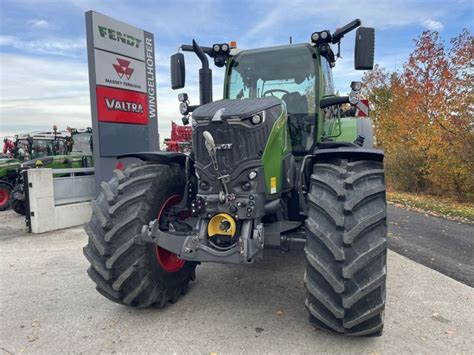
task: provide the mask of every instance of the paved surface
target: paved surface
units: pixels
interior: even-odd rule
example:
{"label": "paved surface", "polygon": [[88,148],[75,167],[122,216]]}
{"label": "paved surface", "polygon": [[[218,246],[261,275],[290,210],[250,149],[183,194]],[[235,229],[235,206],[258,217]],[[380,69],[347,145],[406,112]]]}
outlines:
{"label": "paved surface", "polygon": [[474,288],[474,224],[468,224],[431,216],[418,212],[388,205],[388,234],[389,248],[409,258],[466,284]]}
{"label": "paved surface", "polygon": [[86,275],[87,262],[82,255],[82,248],[86,242],[86,236],[80,227],[41,235],[29,235],[4,224],[12,225],[13,215],[0,221],[0,353],[19,352],[152,352],[233,353],[240,352],[263,353],[313,353],[317,352],[340,353],[470,353],[474,347],[472,310],[474,305],[474,293],[472,288],[395,253],[389,252],[388,292],[385,333],[382,337],[354,339],[331,335],[314,329],[307,321],[307,313],[303,306],[304,292],[302,281],[304,264],[302,251],[293,251],[284,254],[276,250],[267,250],[262,264],[246,266],[206,264],[198,268],[197,279],[186,296],[177,303],[162,310],[137,310],[114,304],[99,295]]}

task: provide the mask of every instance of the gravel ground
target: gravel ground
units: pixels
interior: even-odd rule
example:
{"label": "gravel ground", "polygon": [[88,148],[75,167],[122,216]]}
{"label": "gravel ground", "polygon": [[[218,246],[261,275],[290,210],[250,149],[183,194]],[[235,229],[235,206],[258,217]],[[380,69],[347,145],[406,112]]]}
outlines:
{"label": "gravel ground", "polygon": [[114,304],[97,293],[85,272],[88,265],[81,252],[87,238],[81,228],[73,228],[40,235],[28,235],[22,225],[22,219],[11,212],[1,212],[0,217],[0,353],[36,352],[47,353],[94,352],[216,353],[313,353],[317,352],[338,353],[470,353],[474,347],[474,322],[472,316],[474,293],[472,288],[395,253],[389,252],[386,325],[383,337],[355,339],[332,335],[316,330],[308,323],[306,310],[303,305],[304,291],[302,283],[304,259],[301,249],[283,253],[278,250],[267,250],[262,263],[249,266],[206,264],[198,268],[197,279],[185,297],[161,310],[155,309],[137,310]]}

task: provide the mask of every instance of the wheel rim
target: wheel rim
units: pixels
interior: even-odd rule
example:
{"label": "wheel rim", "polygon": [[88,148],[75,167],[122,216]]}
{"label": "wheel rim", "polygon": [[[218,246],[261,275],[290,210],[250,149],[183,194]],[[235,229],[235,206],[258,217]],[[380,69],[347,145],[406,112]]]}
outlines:
{"label": "wheel rim", "polygon": [[3,206],[8,203],[9,198],[9,194],[7,190],[4,188],[0,187],[0,206]]}
{"label": "wheel rim", "polygon": [[[156,245],[155,254],[157,258],[158,262],[163,269],[168,272],[176,272],[180,270],[184,265],[185,261],[179,258],[177,254],[171,252]],[[157,220],[160,224],[160,220],[163,216],[166,209],[178,203],[182,200],[182,196],[178,195],[172,195],[165,201],[160,210],[158,214]]]}

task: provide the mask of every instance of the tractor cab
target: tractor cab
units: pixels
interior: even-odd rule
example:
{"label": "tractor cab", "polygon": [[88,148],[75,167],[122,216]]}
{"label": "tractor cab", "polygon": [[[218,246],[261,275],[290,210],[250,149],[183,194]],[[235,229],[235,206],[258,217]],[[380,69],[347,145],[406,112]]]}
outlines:
{"label": "tractor cab", "polygon": [[85,129],[81,129],[71,128],[69,130],[71,135],[69,141],[68,140],[69,146],[69,150],[70,154],[75,155],[85,155],[92,156],[92,129],[89,127]]}
{"label": "tractor cab", "polygon": [[42,131],[16,135],[15,138],[15,154],[19,160],[26,160],[35,159],[48,156],[61,155],[67,154],[67,146],[66,142],[68,138],[68,133],[63,131],[59,131],[56,129],[51,132],[46,132]]}
{"label": "tractor cab", "polygon": [[288,127],[294,154],[305,154],[313,146],[317,117],[315,95],[317,88],[317,80],[318,64],[316,60],[317,52],[310,44],[300,44],[241,51],[230,59],[224,86],[224,98],[229,99],[250,99],[270,97],[275,97],[280,99],[285,103],[288,116]]}
{"label": "tractor cab", "polygon": [[[232,43],[215,44],[210,47],[200,47],[195,40],[192,45],[182,45],[179,51],[171,57],[171,85],[174,90],[183,88],[185,84],[185,64],[183,52],[195,52],[202,64],[199,74],[200,105],[191,105],[187,94],[179,94],[180,110],[183,115],[183,123],[188,124],[195,109],[212,101],[212,71],[209,67],[208,57],[212,58],[216,67],[226,67],[225,74],[223,98],[240,100],[273,97],[280,99],[285,105],[288,117],[287,127],[291,141],[293,155],[297,158],[313,153],[323,144],[342,145],[357,143],[364,135],[356,125],[355,120],[342,120],[340,105],[345,104],[357,105],[360,82],[351,83],[351,93],[347,96],[336,96],[332,75],[332,69],[336,64],[336,60],[340,55],[340,43],[345,34],[357,28],[354,55],[354,65],[356,70],[365,70],[373,68],[375,32],[373,28],[361,27],[361,20],[355,20],[331,33],[327,30],[312,33],[309,43],[294,44],[256,49],[239,49]],[[332,50],[332,46],[337,45],[337,54]]]}

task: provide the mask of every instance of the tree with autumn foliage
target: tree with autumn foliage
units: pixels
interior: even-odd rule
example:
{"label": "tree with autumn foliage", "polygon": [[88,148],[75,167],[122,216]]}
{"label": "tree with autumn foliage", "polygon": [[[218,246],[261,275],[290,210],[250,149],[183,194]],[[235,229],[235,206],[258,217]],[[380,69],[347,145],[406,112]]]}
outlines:
{"label": "tree with autumn foliage", "polygon": [[425,31],[415,42],[415,49],[410,55],[401,72],[390,73],[378,66],[363,76],[364,87],[363,94],[368,97],[371,105],[371,116],[374,121],[377,144],[386,151],[387,178],[392,188],[404,191],[421,192],[456,195],[460,199],[474,199],[474,95],[473,91],[474,47],[473,37],[465,29],[460,35],[452,39],[448,50],[436,31]]}

